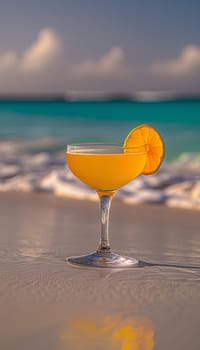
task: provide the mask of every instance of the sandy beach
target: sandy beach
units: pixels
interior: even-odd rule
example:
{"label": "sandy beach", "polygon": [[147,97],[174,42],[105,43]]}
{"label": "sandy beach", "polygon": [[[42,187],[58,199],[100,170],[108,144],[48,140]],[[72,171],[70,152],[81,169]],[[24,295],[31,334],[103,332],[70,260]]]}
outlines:
{"label": "sandy beach", "polygon": [[11,193],[1,193],[0,202],[0,220],[1,224],[0,241],[0,307],[1,311],[0,348],[4,350],[33,349],[43,350],[86,349],[146,349],[172,349],[181,350],[188,349],[195,350],[199,348],[200,296],[199,290],[200,272],[200,242],[199,233],[200,225],[198,212],[150,205],[142,206],[128,206],[115,199],[112,206],[110,228],[112,248],[146,262],[145,267],[126,270],[114,270],[75,268],[64,261],[66,257],[82,254],[96,250],[99,239],[99,212],[98,203],[60,198],[47,194]]}

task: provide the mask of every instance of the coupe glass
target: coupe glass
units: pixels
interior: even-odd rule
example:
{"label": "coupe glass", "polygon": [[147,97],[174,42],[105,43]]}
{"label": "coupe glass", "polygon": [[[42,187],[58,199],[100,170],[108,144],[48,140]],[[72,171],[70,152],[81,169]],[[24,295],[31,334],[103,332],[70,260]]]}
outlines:
{"label": "coupe glass", "polygon": [[96,251],[86,255],[74,257],[70,257],[66,260],[72,264],[82,266],[108,268],[129,268],[136,267],[139,262],[137,259],[119,254],[111,250],[109,239],[109,234],[108,230],[109,222],[109,212],[112,199],[116,191],[139,175],[142,171],[146,162],[146,149],[145,145],[141,145],[131,148],[125,148],[119,143],[81,143],[77,144],[71,144],[67,146],[66,158],[68,166],[75,176],[90,187],[95,189],[100,199],[101,223],[101,228],[100,243]]}

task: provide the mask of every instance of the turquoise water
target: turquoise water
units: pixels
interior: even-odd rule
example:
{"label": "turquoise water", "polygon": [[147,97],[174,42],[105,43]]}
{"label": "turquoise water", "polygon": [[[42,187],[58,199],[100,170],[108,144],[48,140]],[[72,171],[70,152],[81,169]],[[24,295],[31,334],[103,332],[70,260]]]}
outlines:
{"label": "turquoise water", "polygon": [[0,102],[0,138],[30,139],[53,138],[59,139],[62,145],[72,142],[83,141],[118,141],[122,142],[128,132],[137,125],[141,123],[148,123],[152,124],[159,129],[163,136],[166,144],[166,159],[170,160],[177,157],[182,153],[187,152],[200,152],[200,100],[194,101],[141,102],[102,101],[96,102],[41,102]]}

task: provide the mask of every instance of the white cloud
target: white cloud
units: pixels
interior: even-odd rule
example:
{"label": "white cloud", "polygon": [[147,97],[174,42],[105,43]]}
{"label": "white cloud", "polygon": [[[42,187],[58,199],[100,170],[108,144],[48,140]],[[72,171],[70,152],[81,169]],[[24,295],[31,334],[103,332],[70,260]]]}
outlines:
{"label": "white cloud", "polygon": [[122,48],[118,47],[112,47],[106,54],[99,59],[98,60],[94,60],[90,59],[78,64],[74,67],[74,71],[77,75],[86,76],[84,75],[100,76],[116,74],[121,66],[125,56],[125,54]]}
{"label": "white cloud", "polygon": [[21,55],[17,55],[14,51],[11,51],[0,53],[0,71],[6,71],[12,69],[16,71],[27,72],[35,72],[42,71],[52,63],[59,54],[61,50],[61,43],[59,38],[55,32],[51,28],[47,28],[42,30],[38,33],[38,37],[36,41],[27,49]]}
{"label": "white cloud", "polygon": [[187,76],[185,75],[187,75],[198,69],[200,69],[200,47],[199,47],[195,45],[186,45],[182,50],[180,54],[177,58],[169,60],[165,60],[155,61],[151,66],[151,72],[162,75]]}
{"label": "white cloud", "polygon": [[40,31],[37,39],[33,45],[25,51],[22,57],[20,64],[21,69],[25,71],[35,72],[44,68],[55,59],[60,52],[61,50],[61,45],[60,40],[54,31],[51,29],[46,28]]}

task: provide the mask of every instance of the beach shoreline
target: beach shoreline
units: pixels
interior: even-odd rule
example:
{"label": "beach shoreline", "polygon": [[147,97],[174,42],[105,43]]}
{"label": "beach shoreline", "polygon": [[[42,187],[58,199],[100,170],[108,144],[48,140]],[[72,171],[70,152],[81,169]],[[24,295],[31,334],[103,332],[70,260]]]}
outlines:
{"label": "beach shoreline", "polygon": [[[95,190],[88,187],[72,174],[66,163],[64,150],[64,146],[59,143],[58,140],[48,138],[40,140],[0,140],[0,195],[5,192],[22,192],[41,193],[46,192],[64,198],[97,201]],[[148,176],[141,175],[123,187],[118,190],[115,197],[120,199],[125,204],[131,205],[138,204],[160,204],[169,207],[186,208],[190,210],[200,210],[200,162],[199,153],[186,153],[170,163],[164,163],[156,173]]]}
{"label": "beach shoreline", "polygon": [[[92,201],[84,197],[79,199],[76,198],[64,196],[55,195],[54,193],[43,192],[37,191],[39,192],[13,191],[14,190],[6,192],[2,191],[0,195],[0,201],[6,202],[10,202],[13,204],[19,203],[24,206],[26,202],[31,203],[41,203],[47,205],[52,204],[61,208],[65,207],[73,211],[77,210],[77,214],[80,212],[89,215],[89,210],[94,211],[94,207],[98,212],[99,206],[99,200],[97,194],[93,192],[96,198]],[[135,213],[135,214],[141,218],[143,214],[144,215],[149,212],[149,215],[160,216],[163,218],[166,216],[166,221],[171,217],[175,219],[179,222],[180,218],[184,221],[185,225],[188,221],[189,224],[195,223],[199,223],[199,213],[194,209],[189,210],[183,207],[180,208],[176,207],[169,207],[163,204],[149,203],[136,203],[133,205],[128,205],[122,201],[120,197],[113,197],[111,212],[114,206],[116,212],[123,211],[125,215],[129,216]]]}

